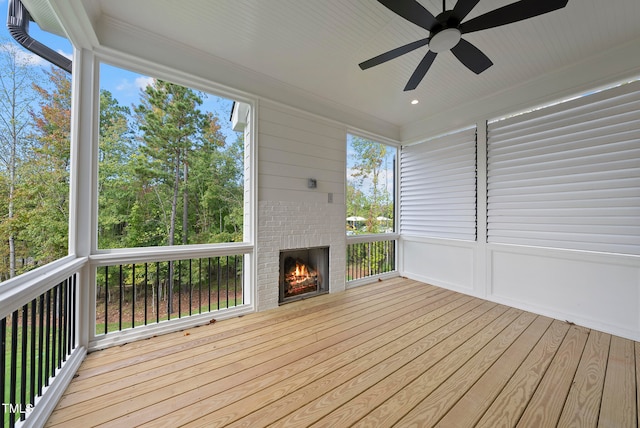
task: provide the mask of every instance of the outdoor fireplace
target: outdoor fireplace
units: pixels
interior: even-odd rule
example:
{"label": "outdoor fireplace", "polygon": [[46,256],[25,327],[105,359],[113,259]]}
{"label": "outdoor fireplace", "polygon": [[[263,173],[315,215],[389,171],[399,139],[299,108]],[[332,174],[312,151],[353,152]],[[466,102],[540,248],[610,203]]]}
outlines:
{"label": "outdoor fireplace", "polygon": [[279,300],[280,304],[309,297],[328,292],[329,290],[328,281],[329,275],[329,247],[314,247],[316,248],[293,249],[280,251]]}

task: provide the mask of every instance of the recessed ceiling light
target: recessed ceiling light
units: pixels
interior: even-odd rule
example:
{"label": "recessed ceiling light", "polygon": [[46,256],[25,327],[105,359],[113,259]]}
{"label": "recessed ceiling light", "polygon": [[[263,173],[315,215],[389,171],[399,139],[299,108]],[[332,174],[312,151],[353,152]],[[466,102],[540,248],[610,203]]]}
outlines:
{"label": "recessed ceiling light", "polygon": [[410,104],[415,105],[419,103],[419,100],[415,99],[410,102],[412,103]]}

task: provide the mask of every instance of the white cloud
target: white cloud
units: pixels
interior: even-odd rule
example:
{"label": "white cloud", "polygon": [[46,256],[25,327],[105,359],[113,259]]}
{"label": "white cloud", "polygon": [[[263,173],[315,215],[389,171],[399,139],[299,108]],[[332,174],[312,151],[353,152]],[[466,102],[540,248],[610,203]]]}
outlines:
{"label": "white cloud", "polygon": [[145,88],[153,83],[153,78],[148,77],[144,76],[140,76],[135,78],[134,82],[132,82],[128,79],[124,78],[120,80],[120,81],[115,87],[116,90],[124,92],[128,92],[132,93],[140,89],[144,90]]}
{"label": "white cloud", "polygon": [[132,90],[135,86],[127,79],[122,79],[114,88],[118,91],[128,91]]}
{"label": "white cloud", "polygon": [[135,86],[140,89],[144,89],[148,86],[152,85],[154,79],[150,77],[142,76],[135,78]]}

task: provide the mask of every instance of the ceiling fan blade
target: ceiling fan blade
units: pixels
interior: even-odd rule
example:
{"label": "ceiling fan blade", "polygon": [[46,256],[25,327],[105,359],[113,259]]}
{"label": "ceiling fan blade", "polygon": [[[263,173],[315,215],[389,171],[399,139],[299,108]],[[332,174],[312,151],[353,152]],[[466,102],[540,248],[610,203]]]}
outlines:
{"label": "ceiling fan blade", "polygon": [[429,40],[428,37],[394,49],[390,51],[384,53],[372,58],[359,64],[359,67],[363,70],[373,67],[388,61],[396,58],[428,44]]}
{"label": "ceiling fan blade", "polygon": [[429,31],[437,22],[434,16],[419,3],[415,0],[377,0],[383,5],[395,13],[409,21]]}
{"label": "ceiling fan blade", "polygon": [[493,65],[492,61],[481,51],[475,46],[469,42],[461,38],[460,42],[450,50],[464,65],[476,74],[480,74],[492,65]]}
{"label": "ceiling fan blade", "polygon": [[415,70],[405,87],[403,91],[409,91],[415,89],[419,84],[424,77],[431,66],[437,55],[435,52],[429,51],[424,57]]}
{"label": "ceiling fan blade", "polygon": [[471,11],[479,2],[481,0],[458,0],[453,10],[453,14],[458,20],[460,23]]}
{"label": "ceiling fan blade", "polygon": [[521,0],[479,16],[461,24],[459,28],[463,34],[496,27],[530,18],[563,8],[567,5],[568,0]]}

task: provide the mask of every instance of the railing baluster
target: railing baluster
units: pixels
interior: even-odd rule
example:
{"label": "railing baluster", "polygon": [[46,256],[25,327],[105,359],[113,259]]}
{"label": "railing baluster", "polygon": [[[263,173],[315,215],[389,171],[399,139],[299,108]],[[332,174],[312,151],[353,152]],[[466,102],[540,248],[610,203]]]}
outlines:
{"label": "railing baluster", "polygon": [[132,264],[132,286],[131,307],[131,327],[135,329],[135,316],[136,294],[136,285],[135,268],[135,264],[136,263]]}
{"label": "railing baluster", "polygon": [[[10,358],[10,386],[9,403],[15,405],[17,396],[16,395],[16,390],[15,385],[17,385],[17,350],[18,342],[17,338],[18,324],[18,317],[19,311],[17,310],[12,313],[11,341]],[[15,413],[10,411],[9,418],[9,426],[15,426]]]}
{"label": "railing baluster", "polygon": [[49,385],[49,375],[50,357],[51,319],[51,290],[47,290],[45,301],[46,305],[46,313],[45,320],[46,324],[45,331],[45,351],[44,374],[44,385],[45,387]]}
{"label": "railing baluster", "polygon": [[364,275],[362,273],[363,269],[363,265],[364,259],[362,255],[364,252],[364,245],[361,243],[362,244],[358,244],[358,273],[357,277],[360,278]]}
{"label": "railing baluster", "polygon": [[[6,378],[6,365],[7,343],[7,327],[6,318],[2,318],[0,321],[0,372],[2,379],[0,382],[0,399],[4,404],[5,400],[5,383],[4,379]],[[3,426],[4,428],[4,413],[3,416]]]}
{"label": "railing baluster", "polygon": [[171,314],[173,307],[173,302],[172,304],[173,296],[173,283],[174,279],[172,274],[173,266],[173,262],[167,262],[168,269],[167,272],[167,292],[165,293],[165,297],[167,301],[167,320],[171,320]]}
{"label": "railing baluster", "polygon": [[39,317],[38,326],[38,345],[39,351],[38,372],[38,392],[41,392],[44,384],[43,374],[44,362],[44,353],[43,349],[44,339],[44,319],[45,307],[44,294],[39,297],[39,310],[38,319]]}
{"label": "railing baluster", "polygon": [[118,317],[119,319],[118,324],[119,326],[119,330],[122,330],[122,317],[123,295],[123,269],[122,265],[119,265],[119,312]]}
{"label": "railing baluster", "polygon": [[212,278],[211,271],[211,257],[210,257],[206,260],[208,260],[207,265],[208,263],[207,273],[208,293],[208,310],[211,311],[211,276]]}
{"label": "railing baluster", "polygon": [[50,331],[51,340],[50,345],[50,357],[48,361],[49,366],[48,373],[49,377],[52,377],[55,372],[56,350],[57,331],[56,314],[57,291],[57,287],[51,288],[50,305],[49,321],[51,326]]}
{"label": "railing baluster", "polygon": [[67,350],[67,355],[71,355],[71,352],[76,345],[75,330],[74,326],[76,321],[76,308],[75,304],[76,294],[76,279],[75,274],[69,284],[69,316],[67,317],[69,324],[69,328]]}
{"label": "railing baluster", "polygon": [[58,343],[57,357],[57,361],[56,368],[59,369],[62,365],[64,350],[65,348],[63,340],[64,327],[64,316],[65,318],[63,301],[64,295],[64,287],[62,282],[58,286],[59,290],[58,297],[58,336],[57,345]]}
{"label": "railing baluster", "polygon": [[225,285],[226,291],[225,295],[226,301],[226,308],[230,307],[229,306],[229,278],[230,274],[229,270],[229,256],[226,256],[226,264],[225,262],[226,268],[226,276]]}
{"label": "railing baluster", "polygon": [[[27,402],[27,368],[28,370],[27,362],[28,352],[27,354],[28,344],[28,331],[27,333],[28,325],[28,304],[23,306],[21,317],[21,346],[20,350],[21,354],[20,386],[20,399],[19,404],[23,407]],[[24,420],[24,413],[21,414],[21,419]],[[12,403],[16,405],[16,402]]]}
{"label": "railing baluster", "polygon": [[156,323],[160,323],[160,262],[156,262],[156,316]]}
{"label": "railing baluster", "polygon": [[37,300],[33,299],[31,303],[31,315],[30,320],[31,324],[30,337],[30,358],[31,360],[29,376],[30,377],[29,386],[29,403],[34,404],[36,393],[36,346],[36,342],[37,334],[36,336],[37,306]]}
{"label": "railing baluster", "polygon": [[181,308],[181,304],[182,296],[181,298],[182,286],[182,274],[181,270],[182,264],[182,260],[179,260],[178,263],[178,318],[181,318],[182,311]]}
{"label": "railing baluster", "polygon": [[202,296],[201,292],[202,278],[202,258],[199,258],[198,261],[198,314],[202,313]]}
{"label": "railing baluster", "polygon": [[188,281],[189,293],[189,316],[193,315],[192,314],[193,297],[192,288],[192,259],[189,259],[189,272],[188,277],[189,277]]}
{"label": "railing baluster", "polygon": [[237,306],[237,264],[238,256],[234,256],[234,269],[233,273],[234,277],[234,306]]}
{"label": "railing baluster", "polygon": [[148,299],[147,301],[148,293],[147,291],[148,287],[148,263],[145,262],[144,269],[144,325],[147,325],[148,307]]}
{"label": "railing baluster", "polygon": [[105,266],[105,273],[104,300],[105,304],[104,305],[104,334],[108,334],[108,303],[109,289],[109,285],[108,266]]}
{"label": "railing baluster", "polygon": [[64,284],[65,296],[63,303],[65,316],[64,319],[64,329],[63,340],[64,344],[63,348],[63,361],[65,361],[69,351],[69,341],[70,327],[69,320],[71,313],[70,306],[70,291],[71,283],[70,279],[67,279]]}
{"label": "railing baluster", "polygon": [[53,377],[55,370],[56,366],[57,332],[56,313],[57,315],[57,298],[58,290],[57,286],[52,289],[53,292],[51,304],[51,355],[50,353],[51,358],[49,362],[50,364],[50,376]]}

